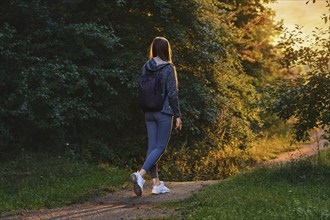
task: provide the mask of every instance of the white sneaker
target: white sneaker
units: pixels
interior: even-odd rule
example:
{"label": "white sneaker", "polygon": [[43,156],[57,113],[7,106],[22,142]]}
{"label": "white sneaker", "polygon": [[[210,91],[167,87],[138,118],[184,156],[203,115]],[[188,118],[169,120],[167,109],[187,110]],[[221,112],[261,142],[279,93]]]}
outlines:
{"label": "white sneaker", "polygon": [[143,191],[143,185],[145,181],[143,179],[139,172],[134,172],[136,173],[131,174],[131,180],[133,184],[133,188],[135,193],[137,196],[141,196]]}
{"label": "white sneaker", "polygon": [[163,181],[160,181],[160,185],[158,186],[153,186],[152,193],[153,194],[158,194],[169,193],[170,191],[170,189],[169,189],[165,186]]}

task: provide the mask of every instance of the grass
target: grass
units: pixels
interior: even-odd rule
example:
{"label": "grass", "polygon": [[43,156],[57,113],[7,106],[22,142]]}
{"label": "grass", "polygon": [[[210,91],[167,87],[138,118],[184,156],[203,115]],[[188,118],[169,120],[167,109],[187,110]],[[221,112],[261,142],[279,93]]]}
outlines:
{"label": "grass", "polygon": [[276,158],[277,157],[279,153],[291,151],[299,148],[300,144],[292,143],[292,138],[287,134],[288,135],[278,136],[266,137],[260,138],[253,142],[251,147],[249,150],[249,155],[255,162],[265,161]]}
{"label": "grass", "polygon": [[129,175],[128,171],[118,169],[105,164],[101,165],[93,165],[59,156],[55,157],[50,157],[43,155],[35,156],[27,155],[23,155],[14,160],[1,164],[0,169],[0,213],[2,214],[10,212],[14,212],[21,209],[29,209],[52,208],[82,202],[88,198],[121,188],[127,186],[127,178]]}
{"label": "grass", "polygon": [[251,145],[251,148],[248,149],[248,153],[251,160],[257,163],[263,161],[265,161],[276,158],[280,153],[291,151],[297,149],[302,145],[294,141],[293,135],[292,124],[294,123],[294,119],[290,119],[289,121],[285,122],[279,120],[277,116],[272,115],[265,117],[269,119],[265,121],[269,124],[259,133],[259,137],[254,140]]}
{"label": "grass", "polygon": [[[320,158],[315,156],[305,160],[297,161],[280,166],[259,168],[248,173],[238,175],[225,180],[216,185],[206,187],[199,193],[186,200],[169,204],[169,206],[180,210],[181,218],[186,219],[281,219],[330,219],[330,149],[323,151]],[[177,218],[172,216],[170,219]]]}

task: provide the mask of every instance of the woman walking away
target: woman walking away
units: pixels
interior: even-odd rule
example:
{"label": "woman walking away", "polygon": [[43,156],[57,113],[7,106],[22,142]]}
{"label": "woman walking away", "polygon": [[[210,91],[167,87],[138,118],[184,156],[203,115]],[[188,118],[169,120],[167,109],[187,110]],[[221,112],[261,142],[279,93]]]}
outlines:
{"label": "woman walking away", "polygon": [[143,191],[144,177],[147,172],[150,172],[153,184],[152,194],[159,194],[171,192],[164,184],[164,182],[159,180],[157,162],[165,150],[170,138],[174,116],[176,129],[181,130],[182,126],[181,115],[178,97],[178,83],[176,70],[172,62],[171,56],[172,56],[170,44],[167,39],[160,37],[156,37],[150,45],[149,60],[144,65],[142,69],[142,76],[145,74],[158,74],[163,99],[162,100],[160,109],[156,110],[144,109],[146,123],[148,136],[148,144],[147,157],[140,171],[131,174],[131,180],[133,184],[134,191],[137,196],[141,196]]}

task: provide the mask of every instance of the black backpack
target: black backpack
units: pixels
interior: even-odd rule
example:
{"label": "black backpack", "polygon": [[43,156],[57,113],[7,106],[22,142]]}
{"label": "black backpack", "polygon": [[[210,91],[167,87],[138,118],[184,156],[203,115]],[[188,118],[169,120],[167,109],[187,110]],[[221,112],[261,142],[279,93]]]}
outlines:
{"label": "black backpack", "polygon": [[141,107],[143,111],[158,111],[162,110],[165,98],[166,97],[162,95],[162,87],[160,77],[159,75],[162,68],[163,68],[168,65],[165,65],[156,72],[153,72],[146,70],[146,73],[141,75],[138,82],[138,95],[140,107]]}

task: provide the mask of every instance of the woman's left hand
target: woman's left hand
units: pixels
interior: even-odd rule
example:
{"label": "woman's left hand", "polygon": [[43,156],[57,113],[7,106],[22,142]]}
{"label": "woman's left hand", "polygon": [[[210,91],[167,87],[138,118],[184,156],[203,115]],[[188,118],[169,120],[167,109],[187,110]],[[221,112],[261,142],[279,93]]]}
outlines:
{"label": "woman's left hand", "polygon": [[182,128],[182,123],[181,118],[176,118],[176,128],[175,129],[181,130]]}

